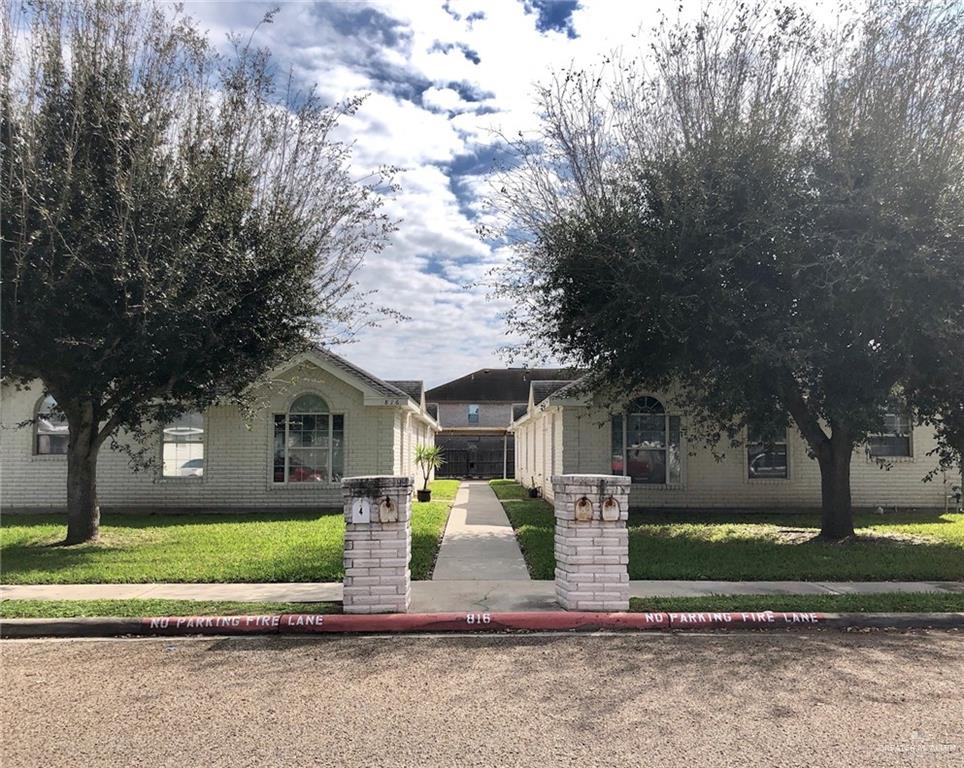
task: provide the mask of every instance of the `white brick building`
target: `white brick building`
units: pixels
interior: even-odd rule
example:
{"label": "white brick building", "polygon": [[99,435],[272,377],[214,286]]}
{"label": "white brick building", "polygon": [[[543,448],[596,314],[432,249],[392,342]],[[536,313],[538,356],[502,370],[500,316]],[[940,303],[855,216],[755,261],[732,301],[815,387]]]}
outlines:
{"label": "white brick building", "polygon": [[[154,509],[187,508],[220,511],[273,508],[337,508],[342,506],[341,477],[357,475],[418,475],[412,456],[417,443],[433,443],[439,426],[426,410],[421,382],[380,380],[337,356],[319,349],[300,355],[270,374],[268,383],[254,391],[255,413],[248,419],[233,405],[217,406],[158,431],[157,443],[149,448],[156,452],[156,468],[133,472],[125,455],[103,446],[98,461],[98,496],[103,509]],[[0,400],[0,502],[4,510],[58,511],[66,507],[66,427],[48,410],[39,382],[23,391],[4,383]]]}
{"label": "white brick building", "polygon": [[[630,503],[632,507],[691,509],[814,509],[820,507],[820,473],[817,461],[808,457],[806,443],[796,429],[789,428],[784,441],[765,446],[760,440],[737,447],[717,446],[724,457],[720,462],[701,444],[687,440],[688,420],[666,393],[645,393],[625,407],[613,407],[579,391],[573,382],[532,382],[528,406],[509,427],[516,437],[515,476],[525,487],[538,487],[545,497],[552,499],[552,476],[567,474],[614,474],[632,476]],[[896,414],[887,420],[892,428],[867,446],[859,446],[852,462],[851,481],[853,503],[856,508],[944,508],[945,498],[961,478],[939,475],[930,483],[921,479],[937,465],[936,457],[927,455],[936,445],[932,429],[913,425]],[[890,468],[882,468],[872,453],[886,461]]]}

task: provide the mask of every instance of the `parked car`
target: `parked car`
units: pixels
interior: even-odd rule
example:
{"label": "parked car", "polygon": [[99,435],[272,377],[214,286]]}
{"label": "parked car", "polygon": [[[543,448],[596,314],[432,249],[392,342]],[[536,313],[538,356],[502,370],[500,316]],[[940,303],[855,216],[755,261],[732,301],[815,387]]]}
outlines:
{"label": "parked car", "polygon": [[[326,471],[306,466],[293,456],[289,456],[288,469],[288,482],[325,481],[326,477]],[[276,461],[274,473],[274,482],[285,482],[283,460],[276,456]]]}
{"label": "parked car", "polygon": [[183,477],[203,477],[203,472],[204,462],[203,458],[195,458],[184,462],[179,468],[179,475]]}
{"label": "parked car", "polygon": [[764,452],[758,454],[750,461],[749,468],[749,476],[752,478],[785,478],[787,474],[786,454],[781,452]]}

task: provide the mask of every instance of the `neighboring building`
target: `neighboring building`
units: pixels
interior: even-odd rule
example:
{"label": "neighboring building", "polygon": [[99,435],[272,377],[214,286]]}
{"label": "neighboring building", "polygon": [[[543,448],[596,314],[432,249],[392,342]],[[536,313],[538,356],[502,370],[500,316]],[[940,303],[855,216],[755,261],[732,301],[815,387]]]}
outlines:
{"label": "neighboring building", "polygon": [[438,476],[491,478],[512,477],[515,464],[513,436],[507,430],[514,417],[513,410],[524,408],[532,381],[571,378],[571,373],[563,369],[508,368],[504,369],[481,369],[427,391],[425,396],[430,408],[436,405],[439,424],[443,430],[436,442],[443,448],[446,462]]}
{"label": "neighboring building", "polygon": [[[269,374],[267,382],[251,394],[256,409],[249,422],[234,405],[217,405],[203,414],[189,414],[158,431],[155,469],[133,473],[124,454],[103,447],[98,460],[98,496],[103,509],[199,508],[223,511],[275,508],[333,508],[342,506],[340,478],[355,475],[418,475],[412,458],[417,443],[433,443],[439,425],[426,408],[421,381],[383,381],[326,350],[316,349],[296,357]],[[4,383],[0,401],[2,497],[3,509],[58,510],[66,507],[66,463],[67,431],[38,384],[22,391]],[[30,419],[36,423],[17,427]]]}
{"label": "neighboring building", "polygon": [[[633,478],[630,500],[632,507],[691,509],[812,509],[821,507],[820,473],[817,461],[808,457],[806,443],[795,428],[788,429],[784,439],[765,444],[751,433],[742,447],[719,446],[724,458],[719,461],[701,444],[687,441],[688,416],[674,405],[671,393],[642,393],[631,403],[619,407],[600,402],[575,382],[531,382],[528,402],[509,428],[516,438],[515,475],[526,487],[538,487],[546,498],[552,498],[551,476],[562,474],[626,474]],[[855,451],[851,472],[852,503],[858,508],[943,508],[951,486],[940,481],[923,483],[923,477],[938,464],[935,456],[929,455],[937,442],[932,428],[914,427],[908,415],[888,414],[880,434]],[[881,468],[879,459],[887,461],[889,469]]]}

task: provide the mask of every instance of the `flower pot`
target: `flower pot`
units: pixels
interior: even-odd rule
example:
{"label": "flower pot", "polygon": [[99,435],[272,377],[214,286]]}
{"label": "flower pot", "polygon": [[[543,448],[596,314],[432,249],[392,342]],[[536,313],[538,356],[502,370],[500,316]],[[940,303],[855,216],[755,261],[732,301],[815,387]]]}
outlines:
{"label": "flower pot", "polygon": [[528,490],[528,494],[530,498],[540,498],[540,493],[539,488],[533,487]]}
{"label": "flower pot", "polygon": [[417,497],[417,501],[422,502],[427,502],[431,500],[431,490],[417,490],[416,493]]}

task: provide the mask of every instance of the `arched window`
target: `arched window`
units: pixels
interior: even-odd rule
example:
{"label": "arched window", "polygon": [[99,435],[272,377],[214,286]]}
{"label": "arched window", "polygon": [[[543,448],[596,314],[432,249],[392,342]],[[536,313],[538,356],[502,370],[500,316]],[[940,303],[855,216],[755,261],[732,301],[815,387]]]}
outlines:
{"label": "arched window", "polygon": [[51,395],[47,395],[38,405],[35,414],[35,431],[34,450],[37,455],[63,455],[67,453],[69,437],[69,431],[66,418],[57,406],[56,400]]}
{"label": "arched window", "polygon": [[274,418],[274,458],[273,479],[278,483],[315,482],[333,482],[341,479],[344,471],[344,415],[330,413],[327,403],[319,396],[314,394],[303,394],[292,402],[286,414],[277,414]]}
{"label": "arched window", "polygon": [[681,480],[680,423],[679,416],[668,415],[662,403],[654,397],[646,396],[631,403],[624,414],[614,415],[612,419],[612,474],[631,476],[633,483],[654,484],[679,484]]}

